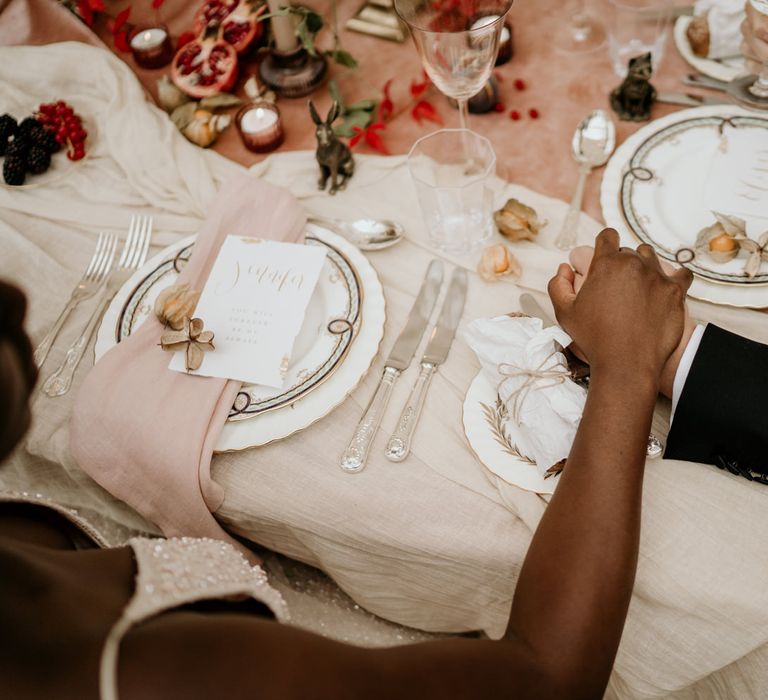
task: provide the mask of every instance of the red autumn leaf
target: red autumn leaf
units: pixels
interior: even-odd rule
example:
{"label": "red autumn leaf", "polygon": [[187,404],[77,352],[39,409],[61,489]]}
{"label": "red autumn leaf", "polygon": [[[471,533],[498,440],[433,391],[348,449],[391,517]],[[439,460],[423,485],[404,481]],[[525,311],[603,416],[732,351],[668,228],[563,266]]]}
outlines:
{"label": "red autumn leaf", "polygon": [[365,141],[370,147],[384,155],[390,155],[381,135],[376,131],[385,129],[385,124],[378,122],[371,125],[365,130]]}
{"label": "red autumn leaf", "polygon": [[430,121],[439,125],[443,125],[443,120],[432,105],[427,100],[420,100],[413,108],[411,112],[412,118],[420,124],[425,120]]}
{"label": "red autumn leaf", "polygon": [[114,34],[114,40],[115,48],[120,51],[126,53],[131,52],[131,48],[128,41],[128,31],[124,29],[119,31]]}
{"label": "red autumn leaf", "polygon": [[87,0],[78,0],[77,8],[77,13],[82,19],[87,26],[92,26],[93,22],[93,12]]}
{"label": "red autumn leaf", "polygon": [[157,10],[158,9],[163,5],[164,1],[165,0],[152,0],[152,8]]}
{"label": "red autumn leaf", "polygon": [[113,34],[117,34],[122,29],[129,17],[131,10],[131,6],[128,6],[115,17],[112,29]]}
{"label": "red autumn leaf", "polygon": [[410,93],[412,97],[416,98],[421,96],[425,92],[429,85],[429,82],[426,80],[418,84],[415,80],[411,80]]}
{"label": "red autumn leaf", "polygon": [[392,80],[392,78],[385,83],[383,90],[384,97],[379,104],[379,120],[382,122],[388,121],[392,116],[394,109],[394,104],[389,93]]}
{"label": "red autumn leaf", "polygon": [[178,38],[176,46],[177,51],[182,47],[191,41],[195,40],[196,36],[194,32],[188,31],[182,33]]}
{"label": "red autumn leaf", "polygon": [[360,126],[353,127],[354,135],[349,142],[350,149],[356,146],[363,137],[365,132]]}
{"label": "red autumn leaf", "polygon": [[88,0],[88,4],[91,9],[95,12],[104,11],[105,7],[104,0]]}

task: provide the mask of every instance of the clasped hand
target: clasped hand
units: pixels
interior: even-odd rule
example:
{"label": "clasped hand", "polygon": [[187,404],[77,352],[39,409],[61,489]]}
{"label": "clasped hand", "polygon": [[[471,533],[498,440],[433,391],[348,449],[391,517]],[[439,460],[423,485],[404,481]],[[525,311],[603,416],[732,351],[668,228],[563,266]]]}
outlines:
{"label": "clasped hand", "polygon": [[596,237],[595,250],[586,268],[583,263],[588,254],[582,253],[576,261],[582,265],[575,269],[566,264],[561,264],[548,288],[558,321],[573,339],[576,351],[590,364],[592,373],[610,374],[641,373],[664,388],[663,376],[668,362],[680,345],[688,324],[684,298],[692,280],[691,272],[684,269],[663,268],[651,246],[643,244],[635,250],[620,247],[618,233],[612,229],[605,229]]}

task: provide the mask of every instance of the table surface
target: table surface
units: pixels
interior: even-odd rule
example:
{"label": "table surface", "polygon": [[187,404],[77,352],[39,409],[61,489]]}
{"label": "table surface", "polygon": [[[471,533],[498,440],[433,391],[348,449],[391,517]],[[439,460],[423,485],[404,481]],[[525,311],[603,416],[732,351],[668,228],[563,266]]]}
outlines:
{"label": "table surface", "polygon": [[[621,82],[611,69],[606,47],[580,56],[561,52],[546,39],[555,22],[562,22],[562,0],[516,0],[508,16],[514,28],[515,58],[497,69],[505,112],[471,116],[471,128],[490,139],[496,151],[498,176],[568,202],[576,186],[577,167],[570,157],[571,136],[580,118],[596,108],[609,109],[608,93]],[[400,44],[344,30],[344,22],[356,12],[363,0],[338,0],[342,43],[359,60],[359,69],[355,72],[332,65],[329,74],[336,79],[346,100],[380,97],[385,82],[392,79],[392,94],[397,109],[408,104],[410,80],[421,80],[421,66],[411,40]],[[71,39],[114,46],[105,18],[97,19],[94,33],[49,0],[0,0],[0,12],[5,8],[0,25],[0,45],[47,43]],[[278,101],[287,134],[281,150],[315,149],[314,128],[307,111],[306,98]],[[419,126],[406,111],[387,127],[385,139],[392,154],[406,153],[416,139],[437,127],[429,123]],[[674,47],[670,29],[665,53],[654,83],[660,91],[681,90],[679,79],[688,67]],[[190,28],[198,3],[181,0],[167,0],[162,7],[162,17],[175,37]],[[234,127],[222,134],[214,150],[247,167],[266,157],[245,150]],[[168,68],[147,70],[137,66],[130,54],[119,53],[154,98],[157,78],[168,72]],[[600,220],[599,193],[600,169],[588,180],[583,211]],[[131,22],[153,17],[147,3],[120,1],[107,3],[111,15],[132,4]],[[436,93],[430,98],[447,126],[456,125],[458,117],[445,98]],[[638,128],[637,124],[617,121],[619,144]],[[245,78],[256,70],[254,60],[244,62],[236,89],[241,93]],[[331,102],[325,89],[312,96],[323,115]],[[656,119],[678,108],[657,103],[652,114]],[[311,0],[306,3],[327,15],[328,2],[323,0]],[[596,14],[602,14],[607,0],[591,0],[588,4]],[[513,107],[524,115],[520,121],[512,121],[507,114]],[[526,89],[520,93],[513,84],[518,77],[526,82]],[[330,40],[327,30],[320,35],[320,46],[326,46]],[[526,115],[532,107],[542,115],[535,121]],[[360,145],[355,151],[370,152]]]}
{"label": "table surface", "polygon": [[[350,478],[335,463],[374,388],[386,354],[403,324],[432,251],[416,237],[370,258],[383,284],[388,305],[383,350],[358,389],[329,416],[290,439],[243,453],[219,455],[212,464],[212,476],[225,489],[225,500],[217,514],[227,526],[274,549],[323,568],[363,606],[391,619],[432,630],[484,629],[497,635],[503,628],[516,578],[532,533],[546,505],[541,498],[506,485],[481,468],[468,447],[461,428],[461,403],[478,364],[465,344],[458,341],[434,381],[409,461],[395,466],[385,460],[381,451],[415,376],[415,366],[399,381],[366,472]],[[623,697],[656,696],[691,685],[702,677],[768,644],[768,594],[757,572],[768,566],[764,549],[744,538],[744,532],[766,526],[768,493],[749,483],[698,465],[657,461],[646,473],[643,538],[636,588],[616,669],[616,686]],[[531,190],[510,187],[506,192],[520,196],[551,218],[537,248],[517,246],[526,269],[521,285],[541,292],[559,254],[550,245],[566,206],[529,190],[569,200],[577,173],[569,155],[570,136],[579,117],[597,107],[607,107],[607,92],[618,83],[603,52],[568,58],[547,45],[547,33],[560,2],[520,2],[512,10],[518,55],[501,70],[507,107],[539,108],[542,118],[513,123],[502,113],[473,118],[473,127],[491,138],[499,157],[499,175]],[[39,337],[53,320],[58,299],[89,255],[93,231],[84,225],[76,238],[64,222],[40,221],[31,213],[25,218],[8,215],[19,257],[58,240],[57,256],[41,257],[55,274],[39,275],[18,265],[5,275],[33,289],[30,321]],[[0,45],[76,39],[98,44],[100,40],[49,0],[0,0]],[[397,208],[408,228],[419,232],[418,208],[395,165],[386,187],[364,180],[372,161],[364,161],[349,190],[336,198],[314,192],[301,201],[310,212],[337,216],[362,200],[373,215],[385,216]],[[420,71],[413,48],[346,33],[343,42],[362,61],[360,74],[340,80],[352,98],[369,96],[395,75],[400,96]],[[464,321],[515,309],[519,289],[508,282],[491,287],[472,274]],[[766,341],[768,334],[756,312],[729,310],[693,303],[693,314]],[[67,447],[66,418],[57,426],[45,426],[50,410],[66,417],[67,403],[50,404],[38,397],[35,407],[38,455]],[[313,136],[304,101],[280,102],[289,131],[284,150],[313,148]],[[427,132],[405,116],[390,126],[392,152],[404,153],[415,138]],[[669,45],[657,82],[659,89],[673,89],[686,66]],[[187,28],[190,8],[169,0],[162,10],[174,33]],[[232,132],[217,145],[219,151],[249,166],[259,159],[241,148]],[[263,177],[286,184],[291,159],[264,163]],[[590,180],[586,210],[598,218],[598,173]],[[94,487],[67,465],[68,472],[82,489]],[[150,89],[159,72],[139,72],[139,77]],[[65,335],[51,359],[59,362],[70,338]],[[525,78],[530,88],[516,94],[511,80]],[[342,19],[356,10],[356,3],[340,2]],[[594,234],[598,225],[584,218],[583,234]],[[619,124],[620,141],[637,125]],[[307,163],[302,175],[311,182],[313,164]],[[74,332],[83,315],[76,317],[67,332]],[[97,202],[82,203],[94,215]],[[671,110],[657,105],[655,117]],[[116,13],[125,3],[109,3]],[[453,114],[441,105],[446,121]],[[321,112],[328,101],[318,96]],[[663,436],[664,424],[653,430]]]}

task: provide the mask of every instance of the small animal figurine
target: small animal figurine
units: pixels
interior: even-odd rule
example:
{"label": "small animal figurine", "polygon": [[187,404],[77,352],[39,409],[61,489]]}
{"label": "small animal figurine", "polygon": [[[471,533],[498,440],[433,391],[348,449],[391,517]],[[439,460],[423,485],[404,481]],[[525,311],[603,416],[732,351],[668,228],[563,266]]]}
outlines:
{"label": "small animal figurine", "polygon": [[338,101],[334,101],[327,116],[325,122],[321,119],[310,99],[309,104],[310,115],[316,126],[316,136],[317,142],[316,157],[321,173],[318,183],[319,190],[325,190],[329,177],[331,181],[329,194],[333,195],[340,189],[344,189],[347,181],[354,173],[354,161],[349,147],[340,141],[333,131],[332,124],[339,115],[340,107]]}
{"label": "small animal figurine", "polygon": [[611,92],[610,99],[612,108],[623,121],[649,121],[651,108],[656,99],[656,91],[649,81],[652,75],[651,53],[647,53],[630,59],[628,66],[628,73],[621,85]]}

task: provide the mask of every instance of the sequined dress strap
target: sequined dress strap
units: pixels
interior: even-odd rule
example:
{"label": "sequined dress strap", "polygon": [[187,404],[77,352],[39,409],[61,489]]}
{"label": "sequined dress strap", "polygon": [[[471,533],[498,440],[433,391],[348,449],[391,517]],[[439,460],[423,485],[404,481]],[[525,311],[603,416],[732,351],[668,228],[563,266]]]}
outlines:
{"label": "sequined dress strap", "polygon": [[281,594],[269,585],[266,574],[261,567],[250,565],[243,556],[228,543],[206,538],[180,538],[162,539],[134,538],[128,542],[135,552],[137,573],[134,595],[109,633],[102,652],[100,675],[100,694],[102,700],[117,700],[117,664],[120,642],[132,626],[168,610],[197,601],[219,599],[237,595],[247,595],[269,607],[279,622],[288,620],[288,612]]}

